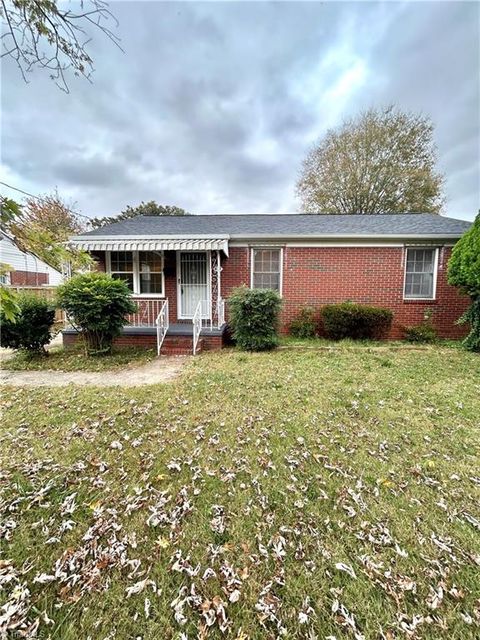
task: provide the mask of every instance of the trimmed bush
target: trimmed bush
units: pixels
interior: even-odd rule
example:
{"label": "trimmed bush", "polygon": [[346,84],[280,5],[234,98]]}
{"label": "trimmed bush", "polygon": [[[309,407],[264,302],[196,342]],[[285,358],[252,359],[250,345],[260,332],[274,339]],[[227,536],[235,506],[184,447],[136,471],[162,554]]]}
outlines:
{"label": "trimmed bush", "polygon": [[424,313],[424,321],[418,325],[410,327],[405,327],[404,330],[405,339],[410,342],[415,343],[432,343],[436,341],[437,335],[436,331],[432,323],[432,310],[427,308]]}
{"label": "trimmed bush", "polygon": [[113,278],[109,275],[97,272],[93,272],[74,276],[58,289],[58,300],[60,307],[65,310],[72,325],[83,336],[87,354],[92,355],[100,355],[109,354],[111,350],[113,339],[120,334],[123,327],[128,323],[127,314],[134,313],[137,308],[132,299],[130,291],[125,281]]}
{"label": "trimmed bush", "polygon": [[316,313],[314,308],[310,307],[304,307],[299,312],[296,318],[289,324],[289,332],[292,337],[303,339],[314,338],[317,332],[317,323],[315,317]]}
{"label": "trimmed bush", "polygon": [[389,331],[393,317],[393,313],[388,309],[347,302],[339,304],[325,305],[321,311],[321,315],[326,335],[330,338],[336,340],[347,338],[358,339],[377,339],[382,337]]}
{"label": "trimmed bush", "polygon": [[52,339],[52,328],[55,317],[55,309],[49,302],[42,298],[31,294],[25,294],[16,296],[17,311],[13,319],[5,316],[3,311],[0,315],[1,328],[0,333],[0,340],[1,346],[18,350],[23,350],[33,353],[46,353],[44,348]]}
{"label": "trimmed bush", "polygon": [[409,327],[405,327],[404,330],[405,339],[409,342],[414,343],[432,343],[436,341],[437,336],[435,328],[431,324],[423,323],[416,326]]}
{"label": "trimmed bush", "polygon": [[278,345],[278,318],[281,304],[281,300],[277,292],[269,289],[250,289],[244,286],[234,289],[228,300],[229,310],[229,320],[234,340],[241,349],[249,351],[259,351],[272,349]]}

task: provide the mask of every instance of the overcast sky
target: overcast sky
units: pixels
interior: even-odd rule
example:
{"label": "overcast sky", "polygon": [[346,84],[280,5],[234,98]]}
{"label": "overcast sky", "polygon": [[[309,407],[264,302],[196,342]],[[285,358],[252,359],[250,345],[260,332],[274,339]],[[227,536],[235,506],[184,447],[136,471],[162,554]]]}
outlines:
{"label": "overcast sky", "polygon": [[327,129],[366,108],[390,103],[429,115],[435,121],[440,170],[446,174],[446,214],[471,220],[480,206],[480,175],[479,4],[475,2],[325,3],[276,2],[208,3],[142,2],[111,2],[111,8],[119,21],[118,31],[125,54],[97,34],[90,49],[96,68],[92,83],[71,77],[69,96],[57,89],[44,71],[36,71],[26,86],[11,62],[2,64],[2,180],[34,194],[49,192],[57,186],[63,197],[76,201],[81,212],[90,216],[117,214],[126,206],[153,199],[159,203],[181,206],[193,213],[240,213],[295,212],[300,207],[293,190],[305,152]]}

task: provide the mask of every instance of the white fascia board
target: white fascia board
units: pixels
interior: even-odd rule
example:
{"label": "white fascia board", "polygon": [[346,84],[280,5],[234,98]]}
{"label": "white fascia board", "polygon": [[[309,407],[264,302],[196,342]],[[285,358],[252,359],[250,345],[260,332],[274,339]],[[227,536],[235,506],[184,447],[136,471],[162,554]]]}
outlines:
{"label": "white fascia board", "polygon": [[[454,246],[455,242],[444,237],[438,238],[430,236],[400,238],[396,236],[389,239],[384,236],[378,237],[378,241],[370,236],[363,239],[331,238],[324,236],[318,238],[312,237],[298,239],[270,237],[258,237],[254,239],[231,240],[228,244],[232,247],[265,246],[311,247],[402,247],[409,244],[416,245],[420,242],[426,245],[430,245],[438,246],[439,244],[447,246]],[[455,237],[455,241],[459,238]]]}
{"label": "white fascia board", "polygon": [[188,240],[203,239],[223,239],[228,240],[231,236],[227,234],[173,234],[153,235],[124,234],[120,235],[81,235],[71,237],[68,242],[83,242],[87,241],[91,242],[98,241],[105,241],[120,242],[124,240],[139,240],[139,241],[184,239]]}
{"label": "white fascia board", "polygon": [[437,241],[451,239],[458,240],[462,236],[458,234],[367,234],[363,235],[341,234],[291,234],[287,235],[273,234],[249,234],[248,236],[236,234],[230,235],[231,241],[241,241],[245,242],[254,241],[267,241],[269,240],[277,242],[286,243],[297,240],[302,240],[306,242],[313,240],[319,241],[322,240],[334,240],[341,239],[359,242],[363,240],[368,241],[373,239],[384,240],[393,239],[391,240],[403,241],[411,239],[419,239]]}

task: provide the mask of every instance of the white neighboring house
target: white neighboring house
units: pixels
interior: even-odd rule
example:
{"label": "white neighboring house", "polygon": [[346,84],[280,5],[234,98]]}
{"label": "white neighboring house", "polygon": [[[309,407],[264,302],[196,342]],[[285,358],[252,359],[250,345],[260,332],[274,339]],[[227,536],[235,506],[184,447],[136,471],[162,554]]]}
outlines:
{"label": "white neighboring house", "polygon": [[63,277],[61,273],[44,262],[32,253],[21,251],[7,234],[0,230],[0,263],[6,264],[13,269],[5,275],[1,276],[2,284],[14,286],[26,286],[30,287],[49,286],[57,286],[63,282]]}

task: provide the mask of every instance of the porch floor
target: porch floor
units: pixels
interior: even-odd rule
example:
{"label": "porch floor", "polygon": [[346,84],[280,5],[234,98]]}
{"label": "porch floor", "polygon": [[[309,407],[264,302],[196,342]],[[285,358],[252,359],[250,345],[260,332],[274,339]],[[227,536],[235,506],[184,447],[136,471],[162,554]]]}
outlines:
{"label": "porch floor", "polygon": [[[193,323],[175,323],[170,325],[166,335],[169,336],[193,336]],[[122,331],[122,335],[156,335],[157,330],[155,326],[125,326]],[[220,328],[215,328],[203,327],[199,336],[206,336],[219,337],[223,336],[226,328],[226,323]],[[78,332],[74,329],[68,328],[63,330],[64,334],[75,334]]]}

